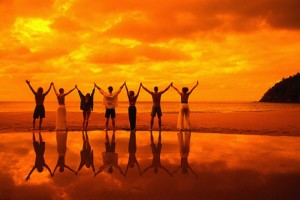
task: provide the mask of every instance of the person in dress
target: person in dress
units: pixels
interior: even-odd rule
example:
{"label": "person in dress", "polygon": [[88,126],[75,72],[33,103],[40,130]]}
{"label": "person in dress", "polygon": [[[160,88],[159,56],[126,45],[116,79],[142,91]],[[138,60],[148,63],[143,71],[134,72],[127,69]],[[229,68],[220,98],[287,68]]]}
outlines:
{"label": "person in dress", "polygon": [[103,89],[96,85],[96,83],[94,84],[95,86],[100,92],[103,96],[103,103],[106,109],[105,115],[106,119],[105,130],[108,130],[109,120],[110,117],[112,120],[113,131],[114,130],[116,130],[115,125],[115,120],[116,114],[115,109],[118,105],[118,96],[125,85],[126,82],[124,82],[117,92],[113,92],[113,87],[111,86],[108,87],[108,92],[105,92]]}
{"label": "person in dress", "polygon": [[81,100],[80,107],[81,111],[82,109],[83,117],[82,130],[87,130],[89,119],[90,115],[93,110],[93,101],[95,89],[95,85],[94,87],[91,94],[89,93],[88,93],[85,95],[79,90],[77,84],[75,87],[78,91]]}
{"label": "person in dress", "polygon": [[188,101],[190,95],[193,91],[198,85],[198,80],[196,84],[189,92],[189,89],[187,87],[183,87],[181,92],[172,84],[171,85],[178,93],[181,97],[181,101],[178,118],[177,129],[181,131],[182,130],[190,130],[190,120],[189,115],[190,117],[190,111]]}
{"label": "person in dress", "polygon": [[56,120],[56,130],[59,131],[63,130],[67,130],[66,112],[65,101],[65,97],[69,94],[74,90],[76,86],[72,89],[66,93],[64,93],[64,89],[62,88],[59,89],[59,94],[57,91],[54,84],[53,83],[53,88],[55,93],[57,97],[58,103],[57,115]]}
{"label": "person in dress", "polygon": [[129,91],[127,86],[125,83],[125,87],[126,89],[129,102],[128,114],[130,123],[130,130],[135,130],[136,128],[136,116],[137,110],[136,112],[136,107],[135,105],[140,92],[140,89],[142,85],[141,82],[137,93],[136,96],[133,90]]}
{"label": "person in dress", "polygon": [[168,86],[168,87],[163,90],[159,92],[157,86],[154,87],[154,92],[151,91],[142,85],[142,88],[150,94],[151,94],[153,102],[152,110],[151,113],[150,130],[152,130],[153,125],[154,121],[154,117],[157,115],[158,118],[159,130],[161,130],[161,118],[162,114],[160,102],[161,102],[161,95],[167,91],[170,87],[172,83]]}
{"label": "person in dress", "polygon": [[28,85],[30,89],[34,95],[35,96],[35,100],[36,104],[33,116],[33,126],[32,128],[34,131],[35,127],[36,119],[40,118],[39,119],[39,129],[40,131],[42,127],[42,123],[44,117],[45,119],[45,112],[44,101],[46,96],[49,92],[53,84],[52,81],[49,88],[44,94],[43,92],[43,88],[41,87],[38,88],[37,91],[37,93],[32,87],[29,80],[26,80],[26,82]]}

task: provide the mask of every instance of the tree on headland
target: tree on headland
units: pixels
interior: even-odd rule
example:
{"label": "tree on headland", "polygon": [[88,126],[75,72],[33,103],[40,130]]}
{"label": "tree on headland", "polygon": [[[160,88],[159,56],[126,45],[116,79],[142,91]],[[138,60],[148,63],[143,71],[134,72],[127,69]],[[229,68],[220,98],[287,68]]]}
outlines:
{"label": "tree on headland", "polygon": [[277,102],[296,103],[300,103],[300,74],[298,71],[298,73],[288,78],[284,78],[279,82],[275,84],[275,85],[266,92],[260,100],[260,102]]}

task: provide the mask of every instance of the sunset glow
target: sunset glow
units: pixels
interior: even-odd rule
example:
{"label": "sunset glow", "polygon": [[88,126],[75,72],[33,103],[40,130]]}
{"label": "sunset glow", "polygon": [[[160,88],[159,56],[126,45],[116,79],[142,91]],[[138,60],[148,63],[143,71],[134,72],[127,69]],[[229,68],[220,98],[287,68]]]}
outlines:
{"label": "sunset glow", "polygon": [[[266,90],[282,79],[300,71],[300,14],[299,10],[300,2],[293,0],[282,1],[278,0],[256,0],[247,2],[239,0],[208,1],[202,0],[183,0],[152,1],[114,0],[108,1],[88,0],[0,0],[0,83],[1,101],[23,100],[29,101],[34,99],[24,80],[29,79],[34,88],[41,86],[48,89],[50,82],[69,90],[76,84],[85,92],[91,91],[94,82],[104,88],[111,85],[117,89],[125,80],[130,89],[137,90],[140,81],[151,90],[156,85],[162,90],[172,82],[179,88],[183,86],[193,87],[198,79],[199,85],[191,97],[191,101],[204,101],[208,100],[223,101],[258,101]],[[164,94],[163,100],[178,100],[179,96],[173,89]],[[140,100],[150,100],[150,96],[142,91]],[[72,93],[69,100],[77,100],[79,95]],[[55,95],[51,93],[47,99],[55,101]],[[121,92],[120,100],[126,100],[125,92]],[[97,99],[102,99],[98,93]]]}

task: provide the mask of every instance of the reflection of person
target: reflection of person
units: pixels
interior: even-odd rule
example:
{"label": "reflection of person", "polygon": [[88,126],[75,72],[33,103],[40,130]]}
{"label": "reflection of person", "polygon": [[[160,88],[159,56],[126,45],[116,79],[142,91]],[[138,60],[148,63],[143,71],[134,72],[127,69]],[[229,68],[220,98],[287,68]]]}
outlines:
{"label": "reflection of person", "polygon": [[141,176],[141,170],[135,154],[136,154],[137,147],[136,146],[136,132],[132,130],[130,133],[129,143],[128,147],[128,151],[129,155],[127,167],[125,173],[125,177],[127,173],[129,167],[132,168],[133,168],[136,163],[137,166],[140,174]]}
{"label": "reflection of person", "polygon": [[88,168],[92,167],[93,172],[95,173],[94,163],[93,150],[91,148],[89,141],[87,132],[82,131],[83,146],[81,151],[80,152],[81,161],[77,171],[76,174],[81,170],[84,165]]}
{"label": "reflection of person", "polygon": [[113,172],[113,168],[115,168],[124,176],[125,176],[121,168],[119,167],[118,162],[118,155],[115,151],[116,146],[115,139],[115,131],[113,131],[111,143],[109,140],[108,133],[106,130],[106,140],[105,145],[106,151],[102,153],[103,163],[103,164],[95,174],[95,176],[103,171],[108,168],[108,173],[112,174]]}
{"label": "reflection of person", "polygon": [[157,114],[158,118],[159,130],[161,130],[161,118],[162,114],[160,102],[161,100],[161,95],[167,91],[170,87],[172,83],[167,87],[167,88],[162,91],[158,92],[158,88],[156,85],[154,88],[154,92],[151,91],[147,89],[147,88],[142,85],[143,89],[147,91],[152,96],[153,104],[151,114],[151,120],[150,124],[151,124],[150,130],[152,130],[153,125],[154,121],[154,118]]}
{"label": "reflection of person", "polygon": [[67,130],[66,115],[65,99],[65,95],[66,96],[72,92],[75,88],[75,87],[68,92],[66,93],[64,93],[64,89],[62,88],[59,89],[59,93],[57,92],[55,87],[53,83],[53,88],[55,93],[57,97],[58,103],[59,105],[57,110],[56,125],[56,130]]}
{"label": "reflection of person", "polygon": [[103,104],[105,105],[106,109],[105,115],[106,119],[105,131],[106,130],[108,130],[109,118],[113,119],[112,120],[113,131],[114,129],[115,131],[115,115],[116,117],[115,108],[117,107],[118,103],[118,96],[125,84],[125,81],[124,84],[120,87],[118,91],[113,93],[113,87],[111,86],[108,87],[108,93],[106,92],[95,84],[94,84],[95,86],[100,92],[103,96]]}
{"label": "reflection of person", "polygon": [[40,142],[36,141],[35,134],[33,131],[33,145],[36,156],[35,160],[35,164],[30,172],[27,177],[26,180],[27,182],[30,178],[30,176],[36,168],[39,173],[43,172],[44,167],[46,167],[48,170],[51,176],[53,176],[51,170],[45,162],[44,156],[45,148],[45,143],[42,139],[41,133],[39,131],[39,141]]}
{"label": "reflection of person", "polygon": [[82,130],[87,130],[89,118],[92,110],[93,110],[93,100],[95,89],[95,85],[94,87],[91,94],[89,93],[88,93],[85,95],[83,95],[81,91],[78,89],[77,84],[75,87],[78,91],[81,100],[80,109],[82,110],[83,114],[83,119]]}
{"label": "reflection of person", "polygon": [[125,87],[126,89],[129,102],[128,114],[129,116],[130,126],[130,130],[135,130],[136,126],[136,107],[135,105],[140,92],[141,84],[140,85],[138,91],[136,95],[134,95],[134,91],[128,91],[127,85],[125,83]]}
{"label": "reflection of person", "polygon": [[42,120],[45,116],[44,100],[46,96],[49,92],[53,83],[51,83],[49,88],[44,94],[43,92],[43,88],[41,87],[38,88],[37,92],[35,91],[34,90],[31,85],[29,80],[26,80],[26,82],[28,85],[33,94],[34,94],[35,98],[36,105],[33,116],[33,131],[35,128],[35,123],[37,118],[40,118],[39,123],[39,130],[41,130]]}
{"label": "reflection of person", "polygon": [[171,176],[173,175],[165,168],[165,167],[161,165],[161,162],[160,157],[162,148],[161,137],[161,131],[159,131],[159,133],[157,145],[154,143],[154,140],[153,135],[151,130],[150,133],[151,147],[153,159],[152,160],[152,164],[144,169],[142,172],[142,174],[143,174],[151,168],[153,168],[154,172],[154,173],[158,173],[158,169],[160,168],[162,169]]}
{"label": "reflection of person", "polygon": [[173,172],[172,173],[172,174],[176,173],[181,167],[183,175],[184,174],[187,174],[189,169],[196,177],[198,177],[196,173],[195,173],[191,167],[188,162],[188,158],[190,150],[190,144],[191,132],[184,132],[184,133],[181,131],[177,133],[179,146],[180,155],[181,159],[181,163],[179,167]]}
{"label": "reflection of person", "polygon": [[189,114],[190,116],[190,111],[188,103],[189,96],[197,86],[198,84],[198,80],[196,84],[193,88],[192,88],[190,92],[187,92],[190,90],[186,87],[183,87],[181,93],[172,83],[171,85],[178,93],[181,97],[181,103],[178,118],[177,128],[180,130],[190,130],[190,121]]}
{"label": "reflection of person", "polygon": [[53,176],[54,175],[57,168],[59,167],[59,171],[62,172],[64,172],[64,169],[65,167],[71,171],[75,173],[75,171],[65,164],[66,147],[67,139],[67,131],[57,131],[56,134],[57,145],[58,159],[57,163],[53,172]]}

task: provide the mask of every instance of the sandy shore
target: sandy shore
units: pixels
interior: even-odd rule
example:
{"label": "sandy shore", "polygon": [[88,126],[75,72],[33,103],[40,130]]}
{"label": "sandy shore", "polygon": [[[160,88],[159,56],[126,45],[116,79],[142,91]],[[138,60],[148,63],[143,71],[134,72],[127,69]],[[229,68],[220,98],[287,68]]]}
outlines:
{"label": "sandy shore", "polygon": [[[289,110],[262,112],[244,112],[222,113],[191,113],[191,123],[192,131],[196,132],[215,133],[253,134],[264,135],[277,135],[300,136],[300,109],[293,109]],[[30,131],[32,126],[32,112],[10,112],[6,113],[0,113],[0,133],[5,133],[26,131]],[[68,127],[70,131],[81,129],[82,121],[82,112],[68,112],[67,115]],[[162,121],[163,125],[162,129],[165,131],[176,131],[177,113],[163,113]],[[104,128],[105,119],[103,113],[94,113],[91,114],[89,126],[89,130],[99,130]],[[149,130],[150,114],[146,113],[138,113],[137,118],[137,130]],[[43,130],[55,131],[55,126],[56,112],[47,112],[43,124]],[[116,123],[118,129],[125,130],[129,129],[128,115],[124,113],[119,114],[117,113]],[[155,120],[154,129],[157,129],[157,117]]]}

